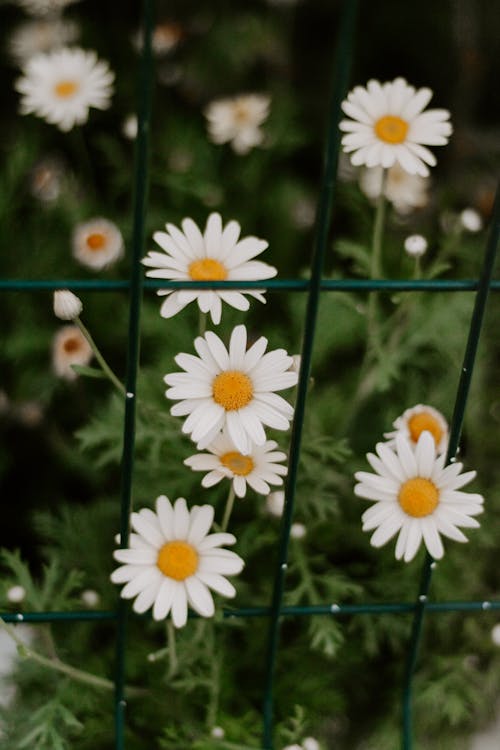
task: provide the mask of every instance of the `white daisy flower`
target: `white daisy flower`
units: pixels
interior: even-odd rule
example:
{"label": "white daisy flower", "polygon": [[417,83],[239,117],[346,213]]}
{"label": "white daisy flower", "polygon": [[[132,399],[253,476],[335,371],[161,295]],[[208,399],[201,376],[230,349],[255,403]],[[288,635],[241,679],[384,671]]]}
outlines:
{"label": "white daisy flower", "polygon": [[391,168],[397,161],[406,172],[426,177],[429,173],[427,165],[433,166],[437,163],[434,156],[425,146],[445,145],[452,132],[448,110],[435,109],[422,112],[432,97],[432,90],[423,87],[417,91],[402,78],[397,78],[392,82],[382,84],[376,80],[370,80],[366,87],[356,86],[342,105],[342,110],[352,119],[340,121],[339,128],[347,133],[342,139],[344,151],[351,154],[352,165],[359,166]]}
{"label": "white daisy flower", "polygon": [[81,600],[84,605],[92,608],[97,607],[100,602],[100,595],[95,590],[89,589],[85,589],[81,594]]}
{"label": "white daisy flower", "polygon": [[224,533],[208,534],[213,521],[214,511],[210,505],[194,506],[189,510],[184,498],[177,499],[173,507],[165,495],[156,500],[156,513],[149,509],[144,509],[131,515],[131,525],[135,533],[130,534],[130,548],[115,550],[114,559],[123,564],[110,575],[113,583],[126,584],[120,593],[124,599],[136,598],[132,608],[138,613],[143,613],[153,606],[153,619],[158,620],[164,619],[170,612],[174,626],[178,628],[183,627],[187,622],[188,605],[203,617],[212,617],[214,613],[214,603],[209,588],[226,597],[234,597],[236,593],[234,586],[223,576],[240,574],[245,562],[235,553],[222,548],[221,545],[233,545],[236,540],[232,534]]}
{"label": "white daisy flower", "polygon": [[36,55],[27,62],[23,70],[23,77],[15,82],[15,89],[22,94],[20,105],[21,114],[34,114],[49,123],[54,124],[61,130],[66,132],[87,121],[90,107],[103,110],[109,107],[113,89],[114,73],[110,70],[107,62],[99,61],[95,52],[67,47],[47,53]]}
{"label": "white daisy flower", "polygon": [[40,53],[45,53],[75,42],[79,33],[78,25],[67,20],[53,19],[39,19],[26,21],[15,28],[8,40],[8,50],[16,64],[23,65],[31,58]]}
{"label": "white daisy flower", "polygon": [[[146,272],[147,277],[177,280],[210,281],[236,280],[241,281],[257,281],[274,277],[277,273],[276,268],[253,259],[268,247],[268,243],[252,236],[239,239],[240,227],[239,222],[231,221],[223,228],[221,216],[216,212],[209,215],[203,235],[192,219],[187,218],[182,221],[182,232],[172,224],[166,224],[167,232],[155,232],[153,238],[164,252],[151,251],[143,260],[143,264],[154,269]],[[264,290],[159,290],[158,295],[167,297],[159,313],[166,318],[172,317],[192,301],[197,300],[200,310],[204,313],[210,312],[214,324],[219,324],[221,317],[222,301],[239,310],[245,311],[249,309],[249,302],[244,295],[251,296],[265,303]]]}
{"label": "white daisy flower", "polygon": [[136,114],[129,114],[124,120],[122,124],[122,135],[129,140],[135,140],[137,136],[138,132],[138,119]]}
{"label": "white daisy flower", "polygon": [[436,456],[435,442],[430,432],[423,431],[415,447],[402,435],[396,436],[396,453],[384,443],[376,444],[377,455],[367,453],[367,458],[376,473],[358,472],[354,475],[359,483],[355,485],[354,493],[375,503],[362,515],[363,531],[375,531],[370,540],[373,547],[381,547],[399,532],[395,552],[396,558],[408,562],[413,559],[422,541],[433,558],[440,559],[445,552],[439,534],[460,542],[466,542],[467,538],[457,527],[476,528],[480,525],[473,517],[484,511],[482,495],[458,491],[475,478],[476,472],[472,471],[461,474],[462,464],[457,462],[444,467],[445,454]]}
{"label": "white daisy flower", "polygon": [[[406,214],[414,209],[423,207],[427,204],[430,179],[417,174],[408,174],[397,162],[386,171],[384,195],[398,213]],[[380,195],[383,182],[383,167],[373,167],[362,169],[359,180],[360,189],[369,199],[376,200]]]}
{"label": "white daisy flower", "polygon": [[30,15],[35,16],[56,15],[62,11],[68,6],[80,1],[78,0],[15,0],[17,5]]}
{"label": "white daisy flower", "polygon": [[390,448],[394,446],[397,435],[402,435],[407,438],[415,447],[423,431],[428,431],[434,439],[436,447],[437,453],[442,453],[446,451],[448,443],[448,424],[442,413],[429,405],[419,404],[404,411],[393,423],[394,431],[383,434]]}
{"label": "white daisy flower", "polygon": [[26,592],[24,587],[20,585],[14,585],[7,590],[6,595],[7,600],[11,603],[19,603],[23,601],[26,596]]}
{"label": "white daisy flower", "polygon": [[199,449],[205,449],[225,426],[238,452],[248,455],[253,445],[265,445],[266,439],[263,424],[279,430],[287,430],[293,414],[293,407],[275,392],[297,385],[297,373],[287,371],[293,361],[283,348],[264,353],[268,342],[265,337],[260,337],[246,352],[247,332],[244,324],[233,328],[228,351],[219,337],[210,331],[195,339],[194,345],[199,357],[183,353],[176,355],[175,361],[185,372],[168,374],[163,378],[170,387],[165,393],[168,398],[181,401],[170,409],[173,416],[187,416],[182,428],[183,433],[189,434]]}
{"label": "white daisy flower", "polygon": [[426,252],[428,247],[428,243],[425,237],[419,234],[415,234],[407,237],[404,242],[404,247],[405,251],[408,255],[412,257],[417,258],[421,257]]}
{"label": "white daisy flower", "polygon": [[29,188],[32,195],[43,203],[47,204],[55,202],[59,197],[63,189],[65,174],[64,166],[59,160],[51,157],[46,157],[37,162],[30,172],[29,179]]}
{"label": "white daisy flower", "polygon": [[69,290],[59,290],[54,292],[53,301],[53,307],[54,313],[60,320],[73,320],[78,317],[82,311],[83,307],[81,300]]}
{"label": "white daisy flower", "polygon": [[100,270],[114,263],[122,257],[124,252],[124,246],[122,234],[116,225],[108,219],[98,217],[79,224],[74,228],[72,239],[72,249],[74,258],[83,265],[95,270]]}
{"label": "white daisy flower", "polygon": [[72,365],[87,366],[93,357],[92,349],[78,327],[73,325],[68,325],[62,327],[55,335],[53,339],[52,350],[52,360],[53,368],[57,376],[61,377],[68,380],[73,380],[77,378],[77,373],[72,369]]}
{"label": "white daisy flower", "polygon": [[254,147],[261,144],[264,138],[264,134],[259,126],[268,118],[271,100],[267,95],[251,94],[216,100],[210,103],[206,108],[204,113],[208,121],[208,131],[210,139],[217,144],[230,142],[233,149],[237,154],[242,155],[247,153]]}
{"label": "white daisy flower", "polygon": [[481,216],[475,209],[471,208],[466,208],[461,212],[459,217],[462,227],[472,233],[480,232],[483,227],[483,221]]}
{"label": "white daisy flower", "polygon": [[266,441],[263,445],[259,446],[250,443],[250,449],[248,454],[244,455],[237,450],[226,429],[207,446],[208,453],[194,455],[185,460],[184,464],[196,471],[208,471],[202,481],[202,487],[211,487],[225,478],[231,479],[236,496],[242,498],[246,495],[247,484],[256,492],[263,495],[267,495],[271,492],[270,485],[283,485],[282,476],[286,475],[288,469],[278,462],[286,460],[287,456],[284,452],[276,451],[277,445],[276,441]]}

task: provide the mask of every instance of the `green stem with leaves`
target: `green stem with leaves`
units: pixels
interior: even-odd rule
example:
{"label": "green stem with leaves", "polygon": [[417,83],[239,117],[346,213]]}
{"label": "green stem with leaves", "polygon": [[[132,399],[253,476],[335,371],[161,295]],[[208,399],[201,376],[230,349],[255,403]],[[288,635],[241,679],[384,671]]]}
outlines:
{"label": "green stem with leaves", "polygon": [[97,346],[90,333],[78,316],[74,321],[91,347],[97,360],[103,371],[121,395],[125,396],[126,391],[124,386],[109,366]]}

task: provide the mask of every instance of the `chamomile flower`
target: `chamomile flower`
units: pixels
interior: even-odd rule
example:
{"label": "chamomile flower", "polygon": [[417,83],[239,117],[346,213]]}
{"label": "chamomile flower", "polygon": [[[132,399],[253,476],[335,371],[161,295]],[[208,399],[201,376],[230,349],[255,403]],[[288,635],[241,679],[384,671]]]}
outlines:
{"label": "chamomile flower", "polygon": [[23,77],[16,81],[15,88],[21,95],[20,110],[21,114],[35,114],[65,132],[87,121],[91,107],[103,110],[110,106],[114,73],[110,70],[107,62],[100,61],[94,51],[86,51],[79,48],[64,48],[36,55],[27,62],[23,70]]}
{"label": "chamomile flower", "polygon": [[479,524],[474,517],[483,511],[483,499],[482,495],[463,492],[459,490],[475,478],[477,472],[471,471],[461,474],[462,464],[457,462],[444,466],[445,454],[436,455],[435,441],[430,432],[423,431],[415,447],[402,435],[396,436],[396,452],[382,442],[376,446],[377,455],[367,453],[367,458],[376,473],[357,472],[355,476],[358,481],[354,490],[355,494],[374,503],[362,516],[364,531],[374,531],[370,541],[373,547],[381,547],[398,533],[395,553],[396,559],[412,560],[423,541],[430,555],[437,560],[443,557],[444,550],[440,534],[460,542],[466,542],[467,538],[458,527],[477,528]]}
{"label": "chamomile flower", "polygon": [[16,64],[23,65],[31,58],[40,53],[45,53],[72,43],[77,39],[79,32],[78,27],[75,23],[60,19],[42,18],[24,22],[14,29],[8,41],[9,52]]}
{"label": "chamomile flower", "polygon": [[[146,275],[153,278],[198,281],[221,281],[226,280],[255,281],[272,278],[277,272],[276,268],[253,259],[269,246],[267,242],[251,236],[240,239],[240,225],[235,221],[231,221],[223,228],[221,216],[216,212],[209,215],[204,234],[190,218],[183,219],[181,231],[171,223],[166,225],[167,232],[155,232],[154,239],[164,252],[151,251],[143,260],[143,264],[154,269],[146,271]],[[250,304],[245,294],[265,303],[263,290],[208,290],[159,290],[158,295],[168,297],[161,306],[160,313],[165,318],[172,317],[192,301],[197,300],[199,308],[203,313],[210,312],[213,323],[217,325],[221,321],[222,301],[241,311],[248,311]]]}
{"label": "chamomile flower", "polygon": [[65,325],[55,335],[53,339],[52,350],[52,364],[56,375],[68,380],[75,380],[78,374],[72,369],[72,365],[87,366],[93,357],[92,349],[78,327],[73,325]]}
{"label": "chamomile flower", "polygon": [[359,166],[391,168],[397,162],[406,172],[426,177],[429,173],[427,165],[434,166],[437,160],[426,146],[445,145],[452,132],[448,111],[443,109],[424,110],[432,97],[432,91],[426,87],[416,90],[402,78],[397,78],[392,82],[382,84],[376,80],[370,80],[366,87],[356,86],[342,104],[342,109],[350,119],[341,121],[338,127],[347,134],[341,139],[344,151],[351,154],[352,165]]}
{"label": "chamomile flower", "polygon": [[271,100],[269,96],[263,95],[251,94],[216,100],[210,103],[206,108],[204,113],[208,121],[208,131],[210,139],[217,144],[230,143],[234,151],[241,156],[248,153],[252,148],[261,144],[264,138],[264,134],[259,126],[268,118]]}
{"label": "chamomile flower", "polygon": [[418,174],[409,174],[397,162],[387,170],[385,180],[383,184],[383,167],[364,168],[361,173],[359,183],[362,192],[373,201],[379,197],[384,184],[384,195],[393,206],[397,213],[406,214],[414,209],[424,207],[428,201],[429,179]]}
{"label": "chamomile flower", "polygon": [[297,374],[288,370],[293,360],[282,348],[265,353],[268,341],[262,336],[246,351],[247,333],[244,324],[233,328],[228,351],[220,338],[210,331],[195,339],[194,345],[199,357],[183,353],[176,355],[175,361],[185,372],[167,374],[164,379],[170,387],[166,392],[167,398],[180,401],[170,409],[173,416],[187,416],[181,431],[190,435],[199,449],[205,449],[225,426],[237,452],[248,455],[253,445],[264,446],[266,439],[263,424],[279,430],[287,430],[293,414],[293,407],[275,392],[297,385]]}
{"label": "chamomile flower", "polygon": [[267,495],[271,492],[270,485],[283,485],[282,476],[286,475],[288,469],[278,462],[286,460],[286,453],[274,450],[278,447],[276,441],[266,441],[263,445],[258,446],[251,443],[249,453],[245,455],[239,452],[226,430],[213,440],[207,447],[208,453],[193,455],[183,462],[195,471],[209,471],[202,479],[202,486],[211,487],[225,478],[231,479],[236,496],[242,498],[246,495],[247,484],[256,492],[263,495]]}
{"label": "chamomile flower", "polygon": [[122,257],[124,250],[124,246],[122,234],[116,225],[107,219],[98,217],[79,224],[74,228],[72,239],[72,249],[74,258],[83,265],[95,270],[100,270],[114,263]]}
{"label": "chamomile flower", "polygon": [[384,434],[390,447],[394,447],[396,435],[402,435],[409,440],[414,445],[416,445],[423,431],[428,431],[434,439],[437,453],[441,453],[446,451],[448,443],[448,423],[442,414],[436,409],[430,406],[422,404],[419,404],[406,410],[393,423],[394,430]]}
{"label": "chamomile flower", "polygon": [[194,506],[189,510],[184,498],[178,498],[173,506],[165,495],[156,500],[156,512],[146,508],[131,515],[131,524],[134,531],[131,535],[129,548],[116,550],[113,557],[123,564],[111,574],[112,583],[126,584],[121,592],[122,598],[129,599],[135,598],[133,609],[140,614],[152,607],[154,620],[163,620],[170,612],[175,628],[183,627],[187,622],[188,605],[203,617],[212,617],[214,613],[214,604],[210,589],[226,597],[235,597],[236,589],[224,576],[239,574],[244,566],[243,560],[235,553],[220,546],[234,544],[236,540],[232,534],[224,533],[208,534],[213,521],[214,511],[211,505]]}

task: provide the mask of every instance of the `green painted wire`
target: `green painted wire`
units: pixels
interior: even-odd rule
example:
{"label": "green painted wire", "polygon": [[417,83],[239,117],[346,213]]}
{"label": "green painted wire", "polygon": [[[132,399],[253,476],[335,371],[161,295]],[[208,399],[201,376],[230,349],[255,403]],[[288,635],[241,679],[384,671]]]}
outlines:
{"label": "green painted wire", "polygon": [[[143,14],[143,46],[140,63],[138,86],[138,134],[136,142],[134,173],[134,197],[130,294],[130,304],[127,361],[125,386],[126,390],[122,461],[122,475],[120,525],[120,543],[123,548],[128,544],[129,520],[132,503],[132,494],[135,436],[135,402],[140,343],[140,314],[143,276],[140,261],[144,254],[145,238],[145,226],[148,194],[149,134],[152,103],[153,71],[152,48],[151,43],[154,21],[154,0],[145,0]],[[116,649],[116,667],[114,705],[115,711],[115,750],[125,750],[125,660],[127,617],[128,609],[124,600],[119,598]]]}
{"label": "green painted wire", "polygon": [[[500,240],[500,182],[498,183],[490,231],[487,242],[484,259],[464,356],[451,423],[449,444],[445,463],[454,462],[458,451],[467,400],[472,378],[474,365],[489,291],[492,279],[497,250]],[[423,567],[422,576],[413,623],[403,688],[403,750],[412,750],[412,684],[418,653],[427,598],[432,576],[434,561],[428,553]]]}
{"label": "green painted wire", "polygon": [[329,116],[324,173],[317,214],[315,243],[312,263],[310,287],[307,303],[300,372],[292,431],[284,510],[280,530],[280,536],[272,599],[266,660],[263,711],[263,747],[269,750],[273,748],[274,699],[274,679],[279,641],[280,619],[284,589],[297,474],[308,384],[321,286],[321,279],[330,223],[330,218],[337,172],[340,135],[338,125],[341,115],[341,103],[347,91],[354,34],[357,16],[358,0],[346,0],[343,7],[334,70],[335,80]]}

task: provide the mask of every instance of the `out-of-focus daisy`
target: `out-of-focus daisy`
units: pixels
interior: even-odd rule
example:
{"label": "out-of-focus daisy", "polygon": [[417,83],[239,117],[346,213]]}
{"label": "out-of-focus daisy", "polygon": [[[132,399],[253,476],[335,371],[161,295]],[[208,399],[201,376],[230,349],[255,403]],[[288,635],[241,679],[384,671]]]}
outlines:
{"label": "out-of-focus daisy", "polygon": [[19,585],[14,585],[7,590],[6,595],[7,600],[11,603],[19,603],[23,601],[26,596],[26,592],[23,586]]}
{"label": "out-of-focus daisy", "polygon": [[81,594],[81,600],[84,605],[91,608],[98,606],[100,602],[100,595],[95,590],[89,589],[85,589]]}
{"label": "out-of-focus daisy", "polygon": [[39,17],[58,14],[68,6],[80,1],[78,0],[15,0],[16,4],[20,7],[27,13],[33,16]]}
{"label": "out-of-focus daisy", "polygon": [[397,78],[392,82],[382,84],[376,80],[370,80],[366,87],[356,86],[342,104],[342,110],[352,119],[340,121],[339,128],[347,134],[341,138],[344,151],[351,154],[352,165],[389,168],[398,162],[405,171],[425,177],[430,173],[426,165],[435,166],[436,159],[426,146],[445,145],[452,132],[448,111],[443,109],[424,110],[432,97],[432,91],[426,87],[416,90],[402,78]]}
{"label": "out-of-focus daisy", "polygon": [[426,238],[423,236],[418,234],[414,234],[407,237],[404,242],[404,249],[407,254],[412,257],[417,258],[421,257],[427,251],[428,245]]}
{"label": "out-of-focus daisy", "polygon": [[410,440],[412,444],[416,445],[423,431],[428,431],[434,439],[436,450],[439,453],[446,451],[448,443],[448,423],[442,414],[436,409],[430,406],[422,404],[419,404],[406,410],[393,423],[394,430],[384,434],[388,445],[392,447],[395,443],[395,439],[397,435],[401,435]]}
{"label": "out-of-focus daisy", "polygon": [[225,735],[225,731],[222,727],[218,726],[214,726],[211,730],[211,736],[216,739],[224,739]]}
{"label": "out-of-focus daisy", "polygon": [[362,516],[364,532],[375,530],[370,541],[375,548],[385,544],[399,532],[395,553],[397,559],[412,560],[423,541],[432,558],[439,559],[445,554],[440,534],[460,542],[466,542],[467,538],[458,527],[476,528],[480,525],[473,517],[483,512],[483,499],[481,495],[458,491],[475,478],[477,472],[471,471],[461,474],[462,464],[457,462],[444,467],[445,454],[436,456],[435,443],[430,431],[423,431],[415,447],[402,435],[396,436],[396,452],[382,442],[376,446],[377,455],[367,454],[368,460],[376,473],[357,472],[355,476],[359,483],[354,487],[355,494],[374,503]]}
{"label": "out-of-focus daisy", "polygon": [[296,522],[291,525],[290,534],[291,538],[298,540],[303,539],[307,532],[306,527],[303,523]]}
{"label": "out-of-focus daisy", "polygon": [[133,609],[140,614],[153,607],[153,619],[158,620],[164,619],[170,612],[174,626],[180,628],[186,624],[188,605],[203,617],[211,617],[214,613],[214,604],[210,589],[226,597],[235,597],[236,589],[224,576],[239,574],[243,568],[245,562],[235,553],[220,546],[234,544],[236,540],[232,534],[224,533],[209,534],[214,514],[213,506],[193,506],[189,511],[185,499],[179,497],[173,507],[165,495],[156,500],[156,513],[146,508],[131,515],[131,524],[134,531],[130,538],[130,548],[115,551],[114,556],[117,561],[124,564],[111,573],[112,582],[125,585],[120,595],[127,600],[135,597]]}
{"label": "out-of-focus daisy", "polygon": [[[159,57],[163,56],[173,51],[184,36],[184,30],[180,24],[173,22],[164,21],[157,24],[153,30],[151,44],[153,53]],[[142,50],[143,44],[143,33],[141,29],[136,35],[133,41],[134,46],[138,51]]]}
{"label": "out-of-focus daisy", "polygon": [[77,326],[69,325],[62,327],[55,335],[53,339],[52,352],[52,361],[54,370],[57,376],[70,380],[76,379],[77,373],[72,369],[72,365],[87,366],[91,360],[93,355],[91,347]]}
{"label": "out-of-focus daisy", "polygon": [[173,416],[187,416],[182,428],[183,433],[189,434],[200,450],[206,448],[224,427],[239,452],[248,455],[253,445],[263,446],[266,440],[263,424],[279,430],[287,430],[294,411],[289,403],[275,392],[294,386],[297,382],[297,374],[288,370],[292,361],[283,348],[265,353],[268,341],[262,336],[246,351],[247,333],[244,324],[233,328],[228,351],[220,338],[210,331],[195,339],[194,345],[199,357],[182,353],[175,356],[175,362],[186,372],[166,374],[164,381],[171,387],[165,392],[168,398],[181,401],[170,409]]}
{"label": "out-of-focus daisy", "polygon": [[65,172],[63,165],[57,158],[47,157],[37,162],[32,169],[29,176],[29,188],[32,195],[43,203],[52,203],[58,199],[62,191]]}
{"label": "out-of-focus daisy", "polygon": [[208,131],[210,139],[217,144],[230,143],[234,151],[240,155],[246,154],[254,147],[261,144],[264,138],[264,133],[259,127],[267,118],[269,114],[271,99],[266,95],[251,94],[216,100],[210,103],[206,108],[204,113],[208,121]]}
{"label": "out-of-focus daisy", "polygon": [[79,32],[78,26],[70,21],[59,19],[38,19],[25,22],[15,28],[8,40],[8,51],[15,62],[20,65],[24,64],[31,58],[40,53],[46,53],[72,43],[78,38]]}
{"label": "out-of-focus daisy", "polygon": [[[397,163],[387,170],[385,180],[384,195],[398,213],[403,214],[408,213],[414,209],[424,207],[428,201],[429,179],[417,174],[410,174]],[[380,196],[383,180],[383,167],[373,167],[365,168],[361,171],[359,182],[361,190],[368,198],[375,200]]]}
{"label": "out-of-focus daisy", "polygon": [[247,484],[256,492],[263,495],[268,495],[271,490],[269,485],[279,485],[283,484],[282,476],[286,475],[288,469],[278,462],[286,460],[286,453],[274,450],[278,447],[276,441],[267,441],[261,446],[250,444],[250,449],[247,455],[240,454],[228,434],[225,430],[207,446],[208,453],[193,455],[183,462],[195,471],[208,471],[201,482],[204,487],[213,486],[224,478],[231,479],[236,496],[242,498],[246,495]]}
{"label": "out-of-focus daisy", "polygon": [[137,136],[138,130],[138,122],[137,115],[133,114],[129,114],[125,119],[122,124],[122,132],[125,138],[129,140],[135,140]]}
{"label": "out-of-focus daisy", "polygon": [[271,515],[277,517],[281,517],[283,514],[285,499],[285,495],[284,491],[277,490],[271,493],[266,497],[266,501],[265,506],[267,512]]}
{"label": "out-of-focus daisy", "polygon": [[59,319],[68,321],[70,320],[74,320],[81,314],[83,307],[81,300],[69,290],[59,290],[54,292],[53,301],[53,307],[54,313]]}
{"label": "out-of-focus daisy", "polygon": [[109,107],[113,89],[114,73],[110,70],[107,62],[100,61],[94,51],[86,51],[79,48],[64,48],[47,53],[36,55],[27,62],[23,70],[23,77],[16,81],[15,88],[21,95],[20,110],[21,114],[34,114],[66,132],[87,121],[90,107],[103,110]]}
{"label": "out-of-focus daisy", "polygon": [[[146,275],[152,278],[179,280],[208,281],[238,280],[243,281],[258,281],[274,277],[277,271],[274,267],[253,259],[268,247],[268,243],[253,236],[240,238],[240,224],[232,220],[223,228],[221,216],[216,212],[209,215],[203,235],[193,220],[188,217],[182,221],[182,231],[170,223],[166,225],[167,232],[154,232],[154,240],[165,252],[150,251],[142,263],[154,269],[146,271]],[[249,302],[244,295],[251,296],[264,303],[263,290],[159,290],[158,295],[167,297],[161,307],[160,314],[166,318],[172,317],[192,301],[197,300],[200,310],[204,313],[210,312],[214,324],[219,324],[221,317],[222,301],[237,309],[245,311],[249,309]]]}
{"label": "out-of-focus daisy", "polygon": [[98,217],[79,224],[75,227],[72,238],[72,249],[74,258],[83,265],[95,270],[100,270],[114,263],[123,256],[124,248],[122,233],[115,224],[107,219]]}
{"label": "out-of-focus daisy", "polygon": [[320,750],[320,745],[318,741],[314,738],[312,737],[307,737],[302,741],[302,746],[303,750]]}
{"label": "out-of-focus daisy", "polygon": [[460,214],[460,222],[463,228],[472,233],[480,232],[483,227],[483,221],[481,216],[475,209],[471,208],[465,208]]}

